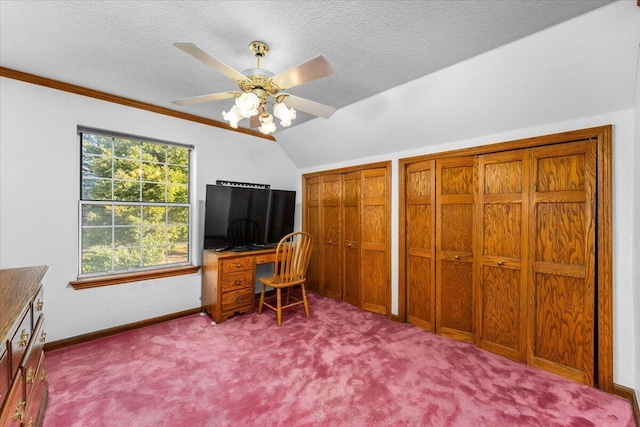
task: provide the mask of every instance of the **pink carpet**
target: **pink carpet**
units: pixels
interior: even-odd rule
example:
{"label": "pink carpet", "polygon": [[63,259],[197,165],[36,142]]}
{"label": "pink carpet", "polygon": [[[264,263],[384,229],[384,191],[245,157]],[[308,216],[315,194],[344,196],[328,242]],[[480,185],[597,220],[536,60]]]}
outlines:
{"label": "pink carpet", "polygon": [[347,304],[310,293],[311,318],[305,318],[301,305],[284,313],[282,327],[277,329],[274,311],[236,317],[213,327],[208,318],[196,315],[48,353],[46,359],[49,383],[50,399],[44,422],[45,427],[96,426],[476,426],[635,426],[631,406],[623,399],[508,360],[465,343],[440,337],[409,325],[389,321],[378,315],[359,310]]}

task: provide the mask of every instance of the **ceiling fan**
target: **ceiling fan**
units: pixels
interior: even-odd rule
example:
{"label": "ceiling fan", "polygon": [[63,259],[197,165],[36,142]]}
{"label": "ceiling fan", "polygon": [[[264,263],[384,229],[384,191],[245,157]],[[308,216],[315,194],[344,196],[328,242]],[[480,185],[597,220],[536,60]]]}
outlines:
{"label": "ceiling fan", "polygon": [[[334,73],[334,69],[323,56],[318,56],[294,67],[274,75],[271,71],[261,68],[261,60],[269,50],[269,46],[263,42],[254,41],[249,44],[250,50],[257,59],[257,68],[246,69],[240,72],[222,62],[191,43],[174,43],[174,46],[235,81],[241,90],[222,92],[170,101],[177,105],[189,105],[231,98],[236,98],[235,103],[229,112],[223,111],[222,116],[234,128],[238,128],[238,122],[245,118],[250,118],[250,128],[259,127],[260,133],[269,134],[276,130],[274,116],[281,120],[280,125],[287,128],[296,117],[296,109],[319,117],[328,118],[335,112],[335,108],[283,92],[291,88]],[[267,109],[271,97],[274,99],[272,116]]]}

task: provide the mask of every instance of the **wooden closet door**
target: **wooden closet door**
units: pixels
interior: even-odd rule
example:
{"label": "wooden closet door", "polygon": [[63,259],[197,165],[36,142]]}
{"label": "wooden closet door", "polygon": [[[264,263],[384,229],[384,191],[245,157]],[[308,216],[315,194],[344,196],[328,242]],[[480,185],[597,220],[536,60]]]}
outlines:
{"label": "wooden closet door", "polygon": [[480,156],[478,160],[478,198],[476,208],[476,237],[477,271],[475,275],[476,283],[476,325],[475,340],[477,346],[517,361],[526,362],[527,356],[527,287],[529,192],[529,150],[519,150]]}
{"label": "wooden closet door", "polygon": [[319,177],[306,179],[305,188],[305,208],[303,229],[311,234],[313,239],[312,248],[312,252],[307,275],[307,281],[306,285],[308,289],[316,292],[320,292],[320,282],[322,262],[321,251],[322,241],[320,217],[320,181]]}
{"label": "wooden closet door", "polygon": [[362,309],[386,315],[390,312],[389,243],[389,230],[390,226],[389,209],[389,189],[387,168],[366,169],[361,172],[361,294]]}
{"label": "wooden closet door", "polygon": [[435,161],[431,160],[408,165],[405,173],[406,257],[406,314],[408,322],[431,332],[435,332],[435,259],[434,255],[435,251],[434,215],[435,207]]}
{"label": "wooden closet door", "polygon": [[359,307],[360,305],[360,275],[361,271],[360,252],[360,171],[343,174],[342,202],[343,238],[343,300],[346,302]]}
{"label": "wooden closet door", "polygon": [[342,252],[341,241],[342,237],[341,222],[341,196],[342,178],[340,174],[321,176],[321,209],[322,257],[321,292],[325,296],[341,300],[342,298]]}
{"label": "wooden closet door", "polygon": [[583,141],[531,149],[531,179],[533,186],[531,197],[532,217],[530,232],[531,285],[529,289],[529,340],[528,363],[532,365],[588,385],[594,385],[594,370],[595,334],[594,330],[595,254],[595,231],[596,151],[595,141]]}
{"label": "wooden closet door", "polygon": [[441,335],[470,342],[474,342],[473,287],[474,255],[473,251],[474,211],[474,190],[475,172],[473,156],[436,160],[436,323],[436,332]]}

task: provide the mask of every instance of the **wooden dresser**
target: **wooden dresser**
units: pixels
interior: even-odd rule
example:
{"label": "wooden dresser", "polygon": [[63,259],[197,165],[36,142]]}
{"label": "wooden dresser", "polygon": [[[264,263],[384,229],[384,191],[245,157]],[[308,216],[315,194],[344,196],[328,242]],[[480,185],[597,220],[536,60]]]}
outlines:
{"label": "wooden dresser", "polygon": [[241,252],[206,250],[203,253],[202,304],[202,309],[210,314],[214,322],[219,323],[226,320],[235,314],[248,314],[254,312],[255,304],[255,270],[257,265],[273,263],[275,259],[275,248]]}
{"label": "wooden dresser", "polygon": [[46,336],[44,328],[42,279],[48,267],[44,266],[31,267],[0,270],[0,335],[2,339],[0,350],[0,397],[2,404],[0,415],[0,427],[41,426],[47,402],[47,388],[43,349]]}

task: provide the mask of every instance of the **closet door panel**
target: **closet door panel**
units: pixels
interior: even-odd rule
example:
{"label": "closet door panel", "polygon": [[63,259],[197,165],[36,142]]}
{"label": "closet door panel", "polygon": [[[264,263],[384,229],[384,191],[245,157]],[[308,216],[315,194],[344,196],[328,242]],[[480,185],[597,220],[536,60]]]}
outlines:
{"label": "closet door panel", "polygon": [[533,217],[530,229],[532,282],[529,293],[529,346],[528,363],[589,385],[594,385],[595,335],[595,179],[595,141],[583,141],[532,149],[532,179],[534,191],[531,198]]}
{"label": "closet door panel", "polygon": [[321,193],[322,197],[321,201],[322,229],[322,269],[321,292],[325,296],[342,300],[342,235],[341,212],[341,196],[342,178],[340,174],[321,176]]}
{"label": "closet door panel", "polygon": [[343,279],[343,300],[355,306],[360,306],[360,275],[361,271],[360,252],[360,171],[344,174],[343,179],[342,197],[343,229],[343,258],[344,262]]}
{"label": "closet door panel", "polygon": [[435,235],[434,231],[435,195],[435,160],[407,165],[405,173],[405,201],[406,263],[405,267],[406,289],[406,318],[408,322],[431,332],[435,332]]}
{"label": "closet door panel", "polygon": [[527,241],[528,237],[529,165],[529,152],[525,150],[479,156],[478,165],[478,193],[477,214],[478,220],[476,224],[477,248],[476,252],[479,256],[476,291],[478,296],[475,341],[478,346],[520,362],[526,362],[527,267],[528,257]]}
{"label": "closet door panel", "polygon": [[361,258],[362,262],[361,277],[361,295],[362,309],[386,315],[390,312],[389,272],[389,188],[387,172],[386,168],[367,169],[361,172]]}
{"label": "closet door panel", "polygon": [[304,226],[304,230],[310,233],[313,238],[312,249],[312,253],[308,270],[307,284],[306,285],[309,290],[320,292],[320,277],[322,261],[321,256],[322,238],[320,230],[320,179],[316,177],[306,179],[305,196],[305,207],[306,206],[304,218],[305,218]]}
{"label": "closet door panel", "polygon": [[441,335],[472,342],[474,330],[473,304],[474,234],[475,173],[475,162],[473,156],[436,160],[436,167],[436,304],[436,332]]}

